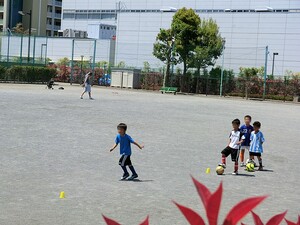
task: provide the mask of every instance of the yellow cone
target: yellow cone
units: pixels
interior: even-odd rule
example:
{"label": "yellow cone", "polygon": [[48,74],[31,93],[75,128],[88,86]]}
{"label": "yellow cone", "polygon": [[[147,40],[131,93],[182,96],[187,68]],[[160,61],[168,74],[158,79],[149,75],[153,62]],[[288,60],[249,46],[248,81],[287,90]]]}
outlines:
{"label": "yellow cone", "polygon": [[60,193],[60,199],[64,199],[65,197],[65,192],[63,191],[61,192]]}
{"label": "yellow cone", "polygon": [[206,170],[206,174],[209,174],[210,172],[210,168],[207,168]]}

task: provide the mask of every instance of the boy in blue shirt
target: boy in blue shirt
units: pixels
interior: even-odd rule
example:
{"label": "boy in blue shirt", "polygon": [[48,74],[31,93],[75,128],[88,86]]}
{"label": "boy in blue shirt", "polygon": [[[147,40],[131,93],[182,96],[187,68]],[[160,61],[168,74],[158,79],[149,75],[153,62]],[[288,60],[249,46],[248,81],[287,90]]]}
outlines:
{"label": "boy in blue shirt", "polygon": [[259,169],[257,170],[263,170],[262,162],[261,153],[263,153],[263,146],[262,146],[265,141],[263,133],[260,131],[261,123],[257,121],[253,123],[253,126],[254,130],[251,134],[250,139],[251,140],[250,147],[250,151],[249,149],[250,155],[250,160],[253,161],[255,156],[258,158],[259,162]]}
{"label": "boy in blue shirt", "polygon": [[241,167],[245,166],[244,160],[244,156],[245,150],[248,150],[249,152],[250,144],[250,140],[251,132],[253,131],[253,127],[251,125],[251,119],[252,119],[250,115],[246,115],[244,118],[244,120],[245,124],[240,127],[240,130],[242,134],[243,134],[245,139],[241,145],[240,158],[241,163],[240,165]]}
{"label": "boy in blue shirt", "polygon": [[[133,140],[130,136],[126,134],[127,126],[126,124],[122,123],[120,123],[117,127],[118,133],[115,140],[115,144],[113,146],[110,150],[111,153],[120,143],[120,153],[121,157],[119,161],[119,165],[120,165],[124,172],[123,176],[122,176],[121,180],[126,180],[128,177],[128,180],[133,180],[137,178],[138,176],[131,162],[130,157],[132,153],[131,152],[131,143],[139,147],[139,149],[141,149],[145,146],[140,145]],[[129,179],[129,174],[127,170],[126,166],[128,166],[132,173],[132,175]]]}

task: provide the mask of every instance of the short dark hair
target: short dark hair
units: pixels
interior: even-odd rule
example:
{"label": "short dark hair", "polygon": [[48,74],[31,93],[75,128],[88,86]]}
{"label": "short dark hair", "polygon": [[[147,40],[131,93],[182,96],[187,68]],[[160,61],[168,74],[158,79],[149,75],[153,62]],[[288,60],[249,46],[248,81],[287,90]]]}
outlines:
{"label": "short dark hair", "polygon": [[120,123],[117,127],[117,129],[124,129],[126,132],[127,129],[127,125],[124,123]]}
{"label": "short dark hair", "polygon": [[240,120],[238,119],[234,119],[232,122],[232,124],[235,124],[239,126],[240,124]]}
{"label": "short dark hair", "polygon": [[260,128],[261,127],[261,123],[259,121],[255,121],[253,124],[254,127],[256,127]]}
{"label": "short dark hair", "polygon": [[246,115],[244,118],[244,119],[249,118],[251,121],[252,119],[253,118],[249,115]]}

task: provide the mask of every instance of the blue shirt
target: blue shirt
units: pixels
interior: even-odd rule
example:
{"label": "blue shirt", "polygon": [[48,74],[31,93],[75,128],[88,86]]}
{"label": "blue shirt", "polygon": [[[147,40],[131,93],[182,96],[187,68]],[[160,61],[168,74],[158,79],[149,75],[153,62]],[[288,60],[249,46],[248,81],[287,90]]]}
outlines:
{"label": "blue shirt", "polygon": [[251,140],[250,147],[249,151],[252,152],[259,153],[263,153],[263,145],[262,147],[263,142],[265,142],[264,136],[263,136],[262,132],[255,133],[255,132],[254,130],[251,134],[250,139]]}
{"label": "blue shirt", "polygon": [[240,130],[242,134],[243,134],[245,138],[242,144],[242,146],[250,146],[250,139],[251,133],[253,130],[253,126],[249,125],[250,126],[244,125],[240,127]]}
{"label": "blue shirt", "polygon": [[119,133],[116,137],[115,142],[116,144],[120,144],[120,155],[131,155],[131,143],[135,142],[134,141],[130,136],[126,134],[123,136],[122,137]]}

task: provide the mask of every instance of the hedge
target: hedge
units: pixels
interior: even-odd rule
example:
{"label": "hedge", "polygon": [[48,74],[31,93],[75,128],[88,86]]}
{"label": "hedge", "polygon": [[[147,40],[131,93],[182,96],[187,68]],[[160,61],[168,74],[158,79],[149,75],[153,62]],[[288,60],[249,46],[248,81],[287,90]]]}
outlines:
{"label": "hedge", "polygon": [[33,83],[34,82],[46,82],[55,77],[56,75],[56,70],[52,68],[43,67],[27,66],[14,66],[7,69],[7,68],[0,66],[0,78],[1,80],[23,82]]}
{"label": "hedge", "polygon": [[[266,95],[265,98],[267,99],[283,101],[293,101],[293,96],[287,95],[288,96],[280,95]],[[243,97],[244,99],[245,95],[246,94],[240,93],[230,93],[226,95],[230,96]],[[248,98],[258,98],[262,99],[262,95],[256,94],[250,94],[249,93]]]}

